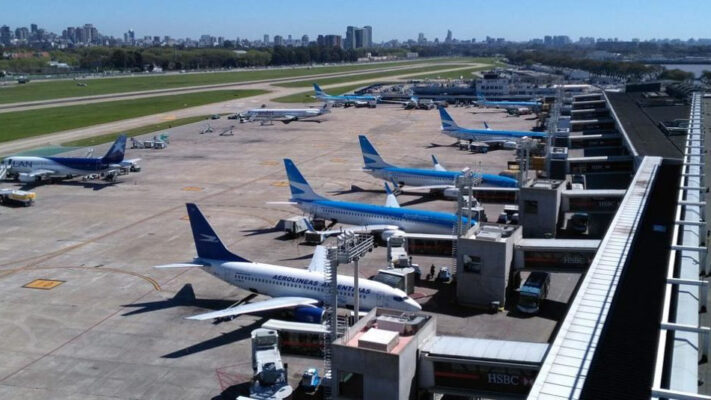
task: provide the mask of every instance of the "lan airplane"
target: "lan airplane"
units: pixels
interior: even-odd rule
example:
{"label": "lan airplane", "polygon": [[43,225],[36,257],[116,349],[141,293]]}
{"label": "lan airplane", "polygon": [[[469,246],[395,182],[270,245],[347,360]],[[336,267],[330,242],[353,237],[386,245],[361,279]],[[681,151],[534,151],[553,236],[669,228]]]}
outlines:
{"label": "lan airplane", "polygon": [[320,108],[283,109],[258,108],[249,110],[245,113],[239,115],[240,119],[240,122],[262,121],[262,123],[266,122],[279,121],[285,124],[296,121],[303,120],[320,116],[330,112],[330,103],[326,103]]}
{"label": "lan airplane", "polygon": [[479,95],[477,98],[476,104],[483,107],[507,108],[513,108],[524,107],[532,109],[539,109],[542,105],[542,103],[538,101],[498,101],[488,100],[483,96]]}
{"label": "lan airplane", "polygon": [[[318,245],[307,270],[253,262],[231,252],[225,247],[196,205],[190,203],[186,205],[197,254],[192,263],[162,265],[156,268],[172,268],[199,267],[220,279],[233,285],[256,294],[262,294],[272,297],[268,300],[238,305],[222,310],[191,316],[186,319],[202,320],[232,318],[240,315],[287,308],[293,309],[297,320],[308,322],[319,322],[324,310],[319,307],[329,295],[329,283],[325,279],[323,269],[327,261],[325,248]],[[360,307],[365,310],[380,307],[392,308],[408,312],[418,311],[422,308],[417,302],[400,290],[378,282],[362,279],[359,283]],[[354,305],[354,286],[353,277],[337,275],[338,304],[349,306]]]}
{"label": "lan airplane", "polygon": [[[434,191],[442,191],[454,189],[455,179],[468,171],[447,171],[438,161],[436,157],[432,154],[432,159],[434,166],[434,170],[407,168],[396,167],[384,161],[365,135],[360,135],[359,138],[364,161],[364,171],[375,177],[402,185],[407,185]],[[483,183],[499,187],[517,187],[519,182],[515,179],[493,174],[481,174]]]}
{"label": "lan airplane", "polygon": [[122,168],[134,168],[139,159],[124,160],[126,141],[126,135],[120,135],[106,154],[100,158],[93,157],[79,158],[23,156],[13,156],[6,158],[0,162],[0,170],[4,170],[8,177],[16,177],[22,182],[38,182],[46,179],[59,178],[64,178],[68,179],[77,176],[86,176],[96,174],[100,174],[110,179],[114,179],[118,170]]}
{"label": "lan airplane", "polygon": [[[364,227],[366,231],[382,230],[381,237],[385,238],[403,232],[433,234],[452,234],[457,222],[457,215],[450,213],[405,208],[401,208],[393,195],[389,193],[385,206],[329,200],[315,193],[293,162],[289,159],[285,159],[284,162],[292,196],[288,204],[294,205],[317,218],[337,221],[340,223]],[[464,226],[470,222],[463,216],[462,223]]]}
{"label": "lan airplane", "polygon": [[516,142],[524,138],[538,138],[543,139],[547,137],[546,133],[527,131],[493,130],[484,122],[485,129],[469,129],[460,127],[456,123],[445,109],[440,106],[439,111],[441,119],[441,130],[443,134],[450,136],[459,140],[464,140],[472,142],[493,143],[499,143]]}
{"label": "lan airplane", "polygon": [[314,83],[313,85],[315,93],[315,97],[319,100],[326,102],[346,105],[349,104],[374,104],[380,101],[380,97],[381,96],[348,94],[336,95],[329,95],[320,88],[318,84]]}

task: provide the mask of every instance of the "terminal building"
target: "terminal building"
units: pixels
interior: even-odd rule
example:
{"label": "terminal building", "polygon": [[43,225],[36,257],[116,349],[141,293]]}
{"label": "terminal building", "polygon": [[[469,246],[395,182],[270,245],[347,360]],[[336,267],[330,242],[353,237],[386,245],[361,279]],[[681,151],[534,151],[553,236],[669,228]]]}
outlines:
{"label": "terminal building", "polygon": [[333,398],[396,399],[434,398],[438,393],[474,398],[585,399],[624,398],[709,399],[707,359],[711,340],[706,314],[708,282],[700,278],[711,272],[707,260],[705,132],[710,128],[701,116],[711,110],[711,100],[695,92],[689,106],[675,110],[689,117],[688,134],[672,138],[666,137],[626,93],[597,93],[568,98],[568,115],[561,115],[546,162],[545,178],[530,179],[517,192],[520,225],[482,223],[455,235],[413,240],[448,243],[450,247],[428,244],[445,256],[449,250],[456,255],[452,272],[456,277],[456,289],[450,293],[457,304],[495,313],[512,309],[521,274],[533,271],[573,271],[582,274],[548,341],[503,340],[498,337],[454,336],[429,313],[406,314],[375,308],[332,343]]}

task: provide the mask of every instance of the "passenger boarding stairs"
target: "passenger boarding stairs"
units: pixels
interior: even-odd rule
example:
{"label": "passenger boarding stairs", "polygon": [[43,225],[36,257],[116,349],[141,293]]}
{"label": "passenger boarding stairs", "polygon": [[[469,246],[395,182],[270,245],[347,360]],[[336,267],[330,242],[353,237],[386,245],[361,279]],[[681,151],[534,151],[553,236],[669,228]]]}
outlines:
{"label": "passenger boarding stairs", "polygon": [[7,171],[9,166],[2,164],[4,165],[0,165],[0,180],[6,179],[5,178],[6,174],[7,176]]}

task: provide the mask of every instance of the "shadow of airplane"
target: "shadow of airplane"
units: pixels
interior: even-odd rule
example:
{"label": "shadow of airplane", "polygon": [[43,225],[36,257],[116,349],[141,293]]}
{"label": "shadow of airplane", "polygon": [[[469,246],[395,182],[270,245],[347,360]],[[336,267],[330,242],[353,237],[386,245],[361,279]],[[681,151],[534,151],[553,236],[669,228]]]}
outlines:
{"label": "shadow of airplane", "polygon": [[451,147],[458,146],[458,143],[449,144],[445,144],[447,145],[432,143],[432,142],[428,145],[424,147],[428,149],[443,147]]}
{"label": "shadow of airplane", "polygon": [[39,186],[42,186],[46,184],[58,185],[71,186],[80,186],[87,189],[91,189],[95,191],[101,190],[115,185],[120,182],[117,181],[113,182],[99,182],[77,181],[56,181],[50,183],[40,182],[36,182],[26,183],[21,186],[21,190],[29,191]]}
{"label": "shadow of airplane", "polygon": [[360,187],[356,185],[351,185],[351,188],[349,190],[345,190],[333,191],[327,193],[331,194],[335,196],[338,196],[346,194],[361,193],[373,193],[384,194],[384,191],[380,189],[365,189]]}
{"label": "shadow of airplane", "polygon": [[121,316],[128,316],[161,310],[175,307],[186,306],[217,310],[227,308],[234,304],[235,300],[207,299],[196,299],[193,288],[191,284],[186,284],[176,294],[173,298],[157,301],[122,305],[122,307],[135,307],[136,309],[123,314]]}
{"label": "shadow of airplane", "polygon": [[236,330],[226,333],[222,333],[221,335],[176,351],[162,356],[162,358],[168,358],[172,359],[179,358],[205,351],[233,343],[250,337],[251,331],[261,326],[265,321],[267,317],[262,317],[247,325],[241,327]]}

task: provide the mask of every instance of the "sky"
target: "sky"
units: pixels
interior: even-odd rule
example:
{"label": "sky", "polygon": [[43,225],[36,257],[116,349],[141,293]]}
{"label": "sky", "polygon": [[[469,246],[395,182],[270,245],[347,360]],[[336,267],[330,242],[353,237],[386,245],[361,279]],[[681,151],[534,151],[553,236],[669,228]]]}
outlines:
{"label": "sky", "polygon": [[113,2],[68,0],[36,0],[24,1],[0,0],[0,24],[14,28],[35,23],[46,30],[60,34],[68,26],[80,26],[91,22],[102,34],[120,37],[129,29],[134,29],[137,37],[166,35],[176,38],[197,38],[203,34],[233,38],[261,39],[263,34],[300,37],[306,33],[313,41],[318,34],[345,34],[346,26],[373,26],[373,42],[413,39],[421,32],[431,41],[436,37],[443,41],[448,28],[452,30],[454,38],[483,40],[487,35],[519,41],[551,35],[568,35],[574,40],[581,36],[628,39],[673,38],[711,38],[711,0],[510,0],[506,1],[456,0],[384,0],[326,1],[308,0],[288,1],[266,0],[213,0],[209,1],[167,0],[122,0]]}

